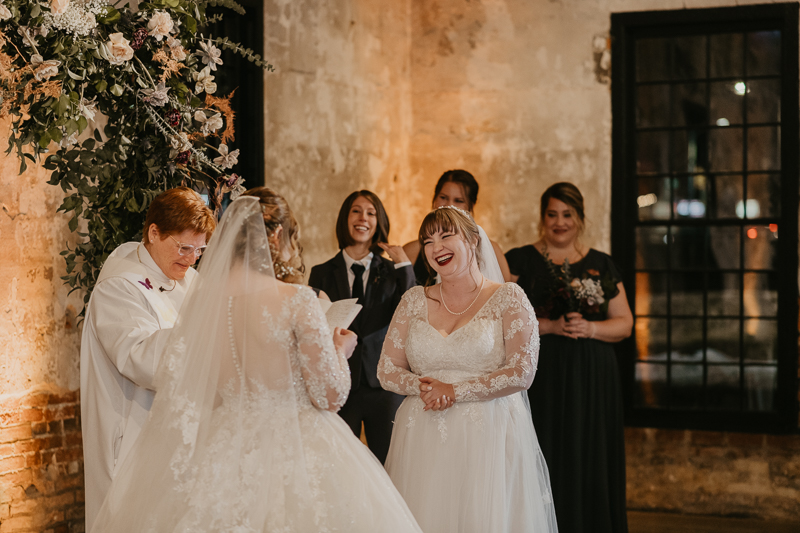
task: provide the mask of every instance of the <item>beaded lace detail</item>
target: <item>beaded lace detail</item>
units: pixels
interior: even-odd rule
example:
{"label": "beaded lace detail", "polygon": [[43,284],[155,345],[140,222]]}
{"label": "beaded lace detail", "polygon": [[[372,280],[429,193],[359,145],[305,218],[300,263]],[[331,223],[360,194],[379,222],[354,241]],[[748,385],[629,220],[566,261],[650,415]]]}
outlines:
{"label": "beaded lace detail", "polygon": [[492,400],[527,389],[532,383],[537,365],[539,348],[538,323],[532,308],[524,293],[516,284],[506,283],[495,292],[473,318],[465,325],[444,337],[428,323],[426,298],[423,287],[415,287],[405,294],[391,323],[378,368],[378,376],[384,388],[403,395],[419,395],[419,377],[429,376],[454,385],[457,403]]}

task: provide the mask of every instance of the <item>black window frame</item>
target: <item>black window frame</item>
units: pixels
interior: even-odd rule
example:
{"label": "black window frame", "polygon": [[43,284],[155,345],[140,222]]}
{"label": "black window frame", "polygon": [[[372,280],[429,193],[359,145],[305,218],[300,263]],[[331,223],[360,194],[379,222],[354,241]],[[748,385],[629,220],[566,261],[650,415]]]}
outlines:
{"label": "black window frame", "polygon": [[631,426],[767,433],[798,432],[798,210],[798,188],[800,141],[798,63],[798,3],[775,4],[683,10],[617,13],[611,14],[612,60],[612,181],[611,240],[612,254],[622,271],[631,309],[635,309],[635,255],[637,206],[635,134],[636,130],[635,41],[640,36],[677,36],[704,33],[778,30],[782,31],[781,100],[781,212],[778,283],[778,365],[777,388],[772,412],[729,412],[635,408],[634,403],[636,345],[633,336],[618,346],[624,394],[626,423]]}

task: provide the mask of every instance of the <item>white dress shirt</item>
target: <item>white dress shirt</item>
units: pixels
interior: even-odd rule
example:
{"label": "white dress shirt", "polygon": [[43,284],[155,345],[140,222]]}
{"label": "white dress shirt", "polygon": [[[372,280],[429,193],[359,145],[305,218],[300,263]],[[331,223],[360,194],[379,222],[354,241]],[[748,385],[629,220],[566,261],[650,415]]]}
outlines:
{"label": "white dress shirt", "polygon": [[[363,287],[366,294],[366,290],[370,267],[374,254],[372,251],[366,256],[360,260],[356,260],[349,256],[343,248],[342,253],[346,266],[349,286],[351,295],[355,278],[355,274],[351,268],[353,264],[358,263],[363,265],[365,269],[362,275]],[[410,261],[394,264],[396,269],[411,265]]]}

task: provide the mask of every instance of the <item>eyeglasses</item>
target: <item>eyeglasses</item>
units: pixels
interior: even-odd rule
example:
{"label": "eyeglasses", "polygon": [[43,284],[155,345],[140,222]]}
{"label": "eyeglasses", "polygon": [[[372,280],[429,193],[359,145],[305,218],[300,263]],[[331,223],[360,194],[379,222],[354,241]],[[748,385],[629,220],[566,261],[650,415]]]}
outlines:
{"label": "eyeglasses", "polygon": [[178,252],[180,256],[184,256],[188,255],[193,254],[197,257],[200,258],[207,247],[207,245],[200,246],[198,247],[193,245],[182,243],[178,241],[172,235],[168,235],[178,244],[179,248]]}

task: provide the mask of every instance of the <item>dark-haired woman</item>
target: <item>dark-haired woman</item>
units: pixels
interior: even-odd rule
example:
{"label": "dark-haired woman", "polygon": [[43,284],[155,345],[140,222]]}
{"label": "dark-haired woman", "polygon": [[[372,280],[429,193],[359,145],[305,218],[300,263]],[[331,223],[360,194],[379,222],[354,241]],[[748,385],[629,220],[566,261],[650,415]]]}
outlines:
{"label": "dark-haired woman", "polygon": [[[473,209],[477,201],[479,186],[473,175],[465,170],[458,169],[446,171],[439,179],[436,185],[432,205],[433,209],[445,206],[452,206],[457,207],[473,215]],[[429,280],[429,275],[420,252],[421,248],[418,240],[414,240],[402,246],[414,267],[414,271],[418,285],[426,285]],[[491,241],[504,281],[511,281],[511,275],[502,250],[496,242]]]}
{"label": "dark-haired woman", "polygon": [[534,307],[539,323],[541,343],[537,378],[528,392],[533,419],[550,473],[559,528],[563,532],[622,533],[627,532],[623,419],[617,363],[612,344],[630,336],[633,320],[619,272],[608,254],[582,246],[579,239],[585,225],[583,196],[572,183],[560,182],[547,189],[541,198],[540,239],[533,244],[510,250],[506,255],[513,278],[524,290]]}
{"label": "dark-haired woman", "polygon": [[[352,380],[350,395],[339,413],[356,435],[361,435],[362,423],[369,448],[381,462],[385,461],[391,438],[394,416],[402,400],[401,396],[382,389],[377,377],[377,365],[389,324],[403,294],[416,284],[412,266],[402,247],[387,245],[390,226],[388,217],[380,198],[370,191],[362,190],[350,194],[341,206],[336,225],[336,233],[340,252],[330,260],[311,269],[309,283],[311,287],[324,291],[334,301],[357,297],[363,308],[350,328],[359,336],[358,346],[349,361]],[[384,250],[391,259],[386,259],[379,254]]]}

